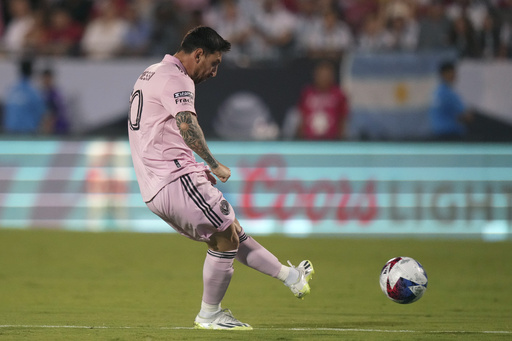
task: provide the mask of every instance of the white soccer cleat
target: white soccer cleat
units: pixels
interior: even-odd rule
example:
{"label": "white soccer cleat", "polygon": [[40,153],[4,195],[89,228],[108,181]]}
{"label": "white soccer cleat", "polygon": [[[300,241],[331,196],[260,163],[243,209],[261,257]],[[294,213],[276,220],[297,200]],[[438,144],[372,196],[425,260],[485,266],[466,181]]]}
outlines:
{"label": "white soccer cleat", "polygon": [[295,296],[300,299],[302,299],[310,293],[310,287],[308,282],[312,279],[312,276],[315,272],[312,263],[308,260],[303,260],[297,267],[293,266],[289,260],[288,262],[289,266],[299,271],[299,277],[297,281],[293,284],[287,285]]}
{"label": "white soccer cleat", "polygon": [[204,318],[198,315],[196,317],[194,323],[194,329],[222,330],[251,330],[253,329],[249,324],[243,323],[238,320],[234,317],[229,309],[223,309],[210,318]]}

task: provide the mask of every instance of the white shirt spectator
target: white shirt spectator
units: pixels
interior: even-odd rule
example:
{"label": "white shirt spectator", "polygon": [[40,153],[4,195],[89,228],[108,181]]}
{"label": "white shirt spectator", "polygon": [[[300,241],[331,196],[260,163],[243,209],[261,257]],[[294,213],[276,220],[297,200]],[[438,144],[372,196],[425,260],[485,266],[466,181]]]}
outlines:
{"label": "white shirt spectator", "polygon": [[353,37],[349,27],[342,21],[337,19],[337,14],[333,12],[328,12],[324,14],[323,19],[314,28],[306,38],[306,48],[308,49],[310,57],[331,58],[338,58],[348,49],[352,46],[353,41]]}
{"label": "white shirt spectator", "polygon": [[34,25],[35,21],[32,14],[29,2],[25,0],[18,0],[10,2],[10,11],[13,17],[6,27],[3,39],[3,47],[8,53],[17,55],[22,52],[25,45],[25,38]]}
{"label": "white shirt spectator", "polygon": [[389,50],[391,47],[393,42],[393,38],[381,22],[377,16],[371,16],[366,19],[359,36],[358,45],[358,50],[362,52],[376,52]]}
{"label": "white shirt spectator", "polygon": [[224,0],[220,5],[212,8],[205,16],[205,24],[216,30],[221,36],[232,44],[231,51],[224,56],[224,60],[234,62],[239,65],[244,65],[248,63],[247,44],[251,32],[250,19],[242,13],[239,5],[233,0]]}
{"label": "white shirt spectator", "polygon": [[[467,11],[467,15],[476,31],[480,31],[483,27],[484,21],[487,14],[488,13],[487,2],[480,0],[470,1],[468,5],[465,10]],[[446,12],[449,18],[454,20],[462,15],[464,10],[460,3],[456,2],[447,7]]]}
{"label": "white shirt spectator", "polygon": [[292,42],[294,32],[296,25],[296,18],[282,6],[279,2],[272,0],[262,0],[260,9],[254,14],[253,21],[253,28],[254,32],[250,38],[250,55],[253,60],[261,61],[264,60],[279,60],[283,55],[283,49]]}
{"label": "white shirt spectator", "polygon": [[25,17],[12,20],[8,25],[5,32],[4,43],[5,41],[5,49],[10,53],[14,54],[18,54],[22,52],[24,46],[26,34],[31,30],[35,20],[31,17]]}
{"label": "white shirt spectator", "polygon": [[417,22],[412,19],[408,19],[404,17],[399,16],[391,19],[389,31],[391,35],[392,39],[392,44],[391,49],[398,51],[411,51],[415,50],[418,44],[419,31],[419,27]]}
{"label": "white shirt spectator", "polygon": [[89,23],[89,24],[86,28],[82,41],[82,49],[88,57],[95,59],[104,59],[112,57],[121,49],[123,43],[123,39],[128,30],[128,25],[126,21],[118,16],[114,3],[103,3],[102,12],[98,18]]}
{"label": "white shirt spectator", "polygon": [[312,0],[303,0],[299,2],[299,11],[297,15],[297,23],[295,33],[295,39],[296,49],[298,53],[302,56],[307,55],[308,36],[319,24],[320,26],[321,18],[317,11],[316,1]]}

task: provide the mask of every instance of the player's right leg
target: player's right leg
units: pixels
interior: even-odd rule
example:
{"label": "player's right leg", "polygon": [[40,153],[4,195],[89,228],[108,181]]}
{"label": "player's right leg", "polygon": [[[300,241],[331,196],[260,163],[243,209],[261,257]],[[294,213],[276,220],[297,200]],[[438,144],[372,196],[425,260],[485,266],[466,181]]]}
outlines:
{"label": "player's right leg", "polygon": [[308,260],[304,260],[296,267],[289,262],[289,267],[281,264],[277,258],[269,251],[251,237],[246,235],[239,223],[235,218],[235,223],[239,232],[239,239],[240,243],[236,257],[239,262],[263,273],[281,280],[292,292],[297,298],[302,299],[310,293],[309,281],[311,280],[314,273],[314,269],[312,263]]}
{"label": "player's right leg", "polygon": [[312,263],[308,260],[302,260],[297,267],[293,266],[288,260],[290,267],[298,271],[299,275],[296,281],[292,283],[288,283],[284,282],[290,289],[297,298],[302,299],[310,293],[310,289],[309,282],[312,278],[312,277],[315,272]]}
{"label": "player's right leg", "polygon": [[228,309],[221,309],[221,302],[226,292],[233,274],[233,261],[237,252],[239,243],[238,234],[236,230],[235,224],[231,224],[225,231],[218,232],[212,235],[207,243],[209,248],[205,261],[203,271],[203,293],[201,309],[194,322],[194,328],[199,329],[246,330],[252,330],[251,326],[236,319]]}
{"label": "player's right leg", "polygon": [[181,234],[193,240],[207,242],[209,248],[207,252],[203,268],[203,298],[200,312],[197,316],[194,323],[195,328],[204,329],[215,329],[248,330],[252,329],[249,325],[242,323],[234,318],[228,310],[222,310],[220,304],[229,285],[233,272],[233,262],[237,252],[239,240],[236,227],[233,223],[235,216],[232,208],[224,198],[221,192],[211,185],[204,173],[191,173],[183,176],[163,188],[148,205],[151,210]]}

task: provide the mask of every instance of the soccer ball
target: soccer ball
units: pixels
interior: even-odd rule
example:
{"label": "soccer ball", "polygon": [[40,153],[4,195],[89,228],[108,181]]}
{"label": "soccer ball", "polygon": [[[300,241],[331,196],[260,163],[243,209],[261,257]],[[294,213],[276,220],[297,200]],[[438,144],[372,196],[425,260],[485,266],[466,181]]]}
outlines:
{"label": "soccer ball", "polygon": [[389,260],[382,269],[380,276],[380,285],[381,289],[388,298],[397,303],[406,304],[414,302],[420,299],[426,290],[428,281],[427,275],[421,264],[412,258],[408,257],[397,257]]}

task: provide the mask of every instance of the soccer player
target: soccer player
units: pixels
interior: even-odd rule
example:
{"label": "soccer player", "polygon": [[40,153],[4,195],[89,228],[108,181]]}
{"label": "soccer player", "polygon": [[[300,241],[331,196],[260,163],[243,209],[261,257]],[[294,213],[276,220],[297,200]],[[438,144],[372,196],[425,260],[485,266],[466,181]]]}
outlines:
{"label": "soccer player", "polygon": [[[310,292],[309,281],[314,273],[311,261],[305,260],[296,267],[282,265],[276,257],[252,238],[246,235],[235,216],[234,210],[215,186],[216,180],[212,173],[224,183],[231,175],[230,169],[215,158],[208,148],[194,108],[195,94],[195,85],[216,76],[223,53],[230,51],[230,44],[209,27],[196,27],[186,34],[177,52],[173,55],[166,55],[161,62],[150,66],[142,73],[136,82],[131,97],[131,107],[129,121],[129,136],[133,162],[142,197],[150,209],[179,233],[193,240],[205,242],[208,247],[203,269],[203,293],[200,311],[195,319],[194,326],[198,329],[251,330],[251,326],[236,319],[228,309],[221,309],[221,303],[233,274],[233,262],[235,258],[241,263],[280,280],[289,287],[294,295],[301,299]],[[209,167],[195,161],[193,152],[200,156]]]}

